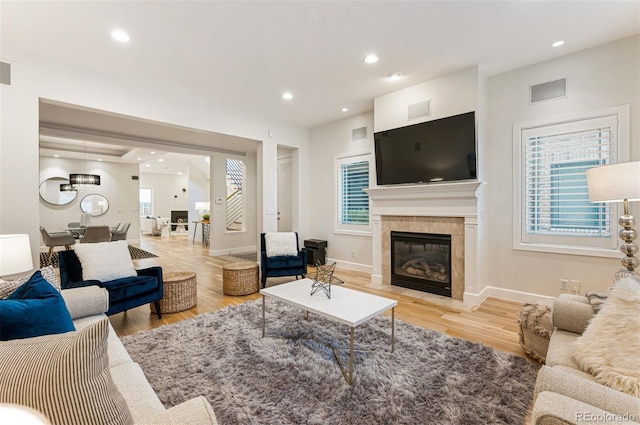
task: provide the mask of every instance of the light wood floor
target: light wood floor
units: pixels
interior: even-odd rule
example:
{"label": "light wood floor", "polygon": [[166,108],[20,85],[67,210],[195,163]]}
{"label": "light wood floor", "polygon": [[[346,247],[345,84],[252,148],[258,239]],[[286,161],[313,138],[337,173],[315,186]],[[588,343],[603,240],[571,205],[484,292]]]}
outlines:
{"label": "light wood floor", "polygon": [[[521,305],[514,302],[490,298],[478,306],[470,308],[455,300],[388,285],[373,285],[368,274],[337,268],[335,275],[346,282],[344,286],[398,300],[396,318],[426,328],[438,330],[453,336],[484,344],[501,351],[512,353],[525,357],[525,353],[518,343],[518,329],[516,315]],[[238,304],[260,297],[258,293],[242,297],[226,296],[222,290],[222,265],[238,260],[232,257],[209,257],[207,248],[199,240],[194,242],[187,236],[172,236],[168,238],[142,236],[139,247],[155,254],[157,258],[135,260],[137,268],[155,265],[162,266],[165,271],[192,271],[197,274],[198,288],[198,305],[189,310],[171,314],[164,314],[161,320],[151,313],[148,306],[143,306],[109,317],[118,335],[122,336],[191,318],[204,313],[215,311],[225,306]],[[267,286],[288,281],[292,278],[269,278]]]}

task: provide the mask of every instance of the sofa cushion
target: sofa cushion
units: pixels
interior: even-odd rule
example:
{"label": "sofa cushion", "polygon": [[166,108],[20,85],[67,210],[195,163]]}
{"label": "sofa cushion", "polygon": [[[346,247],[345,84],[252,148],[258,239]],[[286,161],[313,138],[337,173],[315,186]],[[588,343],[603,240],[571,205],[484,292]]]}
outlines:
{"label": "sofa cushion", "polygon": [[[147,419],[157,415],[165,411],[164,407],[156,394],[148,382],[142,370],[138,364],[133,362],[127,362],[111,368],[111,373],[115,384],[126,401],[133,418],[135,424],[154,424]],[[182,421],[186,425],[190,423]]]}
{"label": "sofa cushion", "polygon": [[74,250],[82,266],[82,276],[83,280],[92,280],[107,281],[127,277],[136,276],[136,272],[128,248],[127,241],[106,242],[77,245]]}
{"label": "sofa cushion", "polygon": [[277,256],[268,258],[268,265],[270,269],[299,268],[303,266],[303,258],[296,256]]}
{"label": "sofa cushion", "polygon": [[96,324],[78,332],[9,341],[0,343],[0,364],[12,366],[2,368],[0,375],[0,403],[14,403],[29,406],[43,413],[53,425],[94,424],[116,425],[133,423],[131,415],[124,399],[115,386],[108,367],[107,348],[107,340],[109,331],[108,320],[105,318]]}
{"label": "sofa cushion", "polygon": [[[110,369],[125,363],[131,363],[132,360],[129,354],[124,347],[112,326],[109,324],[108,349],[107,351]],[[93,315],[74,320],[74,324],[77,330],[79,331],[93,325],[101,320],[105,317],[103,313],[99,315]]]}
{"label": "sofa cushion", "polygon": [[579,334],[559,329],[556,328],[551,337],[546,357],[546,365],[551,366],[556,366],[560,365],[578,369],[579,368],[577,364],[573,359],[574,348],[573,343],[579,336]]}
{"label": "sofa cushion", "polygon": [[[0,299],[5,299],[14,291],[20,286],[26,282],[30,279],[32,275],[28,275],[12,280],[4,280],[0,279]],[[60,281],[54,269],[51,265],[40,269],[43,278],[46,280],[59,291],[61,288]]]}
{"label": "sofa cushion", "polygon": [[640,340],[640,285],[635,279],[626,278],[617,282],[600,311],[591,321],[583,334],[574,344],[574,358],[578,363],[581,369],[594,375],[597,382],[601,383],[622,392],[635,396],[640,398]]}
{"label": "sofa cushion", "polygon": [[138,295],[154,291],[158,288],[158,279],[154,276],[136,276],[132,277],[121,278],[109,281],[102,281],[101,286],[108,290],[111,304],[123,300],[138,296]]}
{"label": "sofa cushion", "polygon": [[297,241],[297,236],[295,232],[270,232],[265,234],[265,245],[267,257],[288,256],[298,256]]}
{"label": "sofa cushion", "polygon": [[29,280],[19,287],[6,299],[0,301],[0,340],[5,341],[20,338],[27,338],[44,335],[63,333],[75,330],[70,314],[60,293],[43,278],[41,272],[37,270]]}

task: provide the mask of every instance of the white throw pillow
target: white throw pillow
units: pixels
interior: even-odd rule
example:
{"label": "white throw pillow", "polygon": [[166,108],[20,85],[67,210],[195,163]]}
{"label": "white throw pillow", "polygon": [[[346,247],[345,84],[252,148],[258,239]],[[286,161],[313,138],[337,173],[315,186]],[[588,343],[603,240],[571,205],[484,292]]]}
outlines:
{"label": "white throw pillow", "polygon": [[271,233],[265,233],[265,237],[266,253],[267,257],[282,256],[298,256],[297,245],[297,238],[295,232],[273,232]]}
{"label": "white throw pillow", "polygon": [[617,282],[599,312],[591,321],[582,336],[574,342],[574,359],[583,370],[594,375],[596,381],[619,391],[635,396],[640,398],[640,285],[634,278],[626,278]]}
{"label": "white throw pillow", "polygon": [[128,248],[127,242],[123,240],[121,241],[81,244],[75,244],[74,250],[81,263],[83,276],[83,280],[91,280],[108,281],[137,275]]}

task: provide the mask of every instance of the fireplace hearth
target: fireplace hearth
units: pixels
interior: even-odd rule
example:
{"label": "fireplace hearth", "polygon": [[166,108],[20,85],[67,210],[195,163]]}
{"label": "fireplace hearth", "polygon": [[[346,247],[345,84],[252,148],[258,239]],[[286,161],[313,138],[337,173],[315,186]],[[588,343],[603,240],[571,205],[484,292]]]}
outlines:
{"label": "fireplace hearth", "polygon": [[451,297],[451,235],[424,233],[402,232],[391,231],[391,284],[430,293]]}

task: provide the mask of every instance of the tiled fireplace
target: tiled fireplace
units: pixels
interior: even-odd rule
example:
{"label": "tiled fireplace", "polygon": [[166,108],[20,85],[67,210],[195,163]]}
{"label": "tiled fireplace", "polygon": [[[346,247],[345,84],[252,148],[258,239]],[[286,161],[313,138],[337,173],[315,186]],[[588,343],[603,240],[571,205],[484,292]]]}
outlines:
{"label": "tiled fireplace", "polygon": [[[454,299],[464,301],[465,292],[476,293],[478,284],[478,206],[476,192],[480,182],[464,182],[430,185],[400,186],[387,186],[368,189],[372,222],[373,268],[372,283],[392,284],[391,239],[391,232],[430,234],[450,236],[450,263],[447,267],[441,260],[426,260],[430,255],[409,255],[400,266],[408,269],[406,262],[417,261],[424,256],[426,262],[433,261],[429,273],[423,263],[409,271],[415,274],[425,274],[438,273],[446,271],[450,272],[450,296]],[[429,245],[421,246],[411,247],[413,254],[436,248]],[[439,291],[426,290],[435,293]],[[411,285],[400,285],[407,287]]]}

